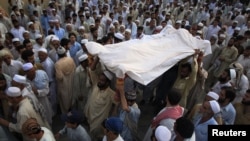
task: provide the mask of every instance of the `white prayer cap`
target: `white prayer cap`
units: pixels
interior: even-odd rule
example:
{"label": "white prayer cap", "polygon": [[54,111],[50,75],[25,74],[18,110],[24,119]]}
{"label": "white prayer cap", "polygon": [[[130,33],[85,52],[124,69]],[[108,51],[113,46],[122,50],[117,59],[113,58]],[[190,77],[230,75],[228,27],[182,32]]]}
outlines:
{"label": "white prayer cap", "polygon": [[197,32],[195,33],[202,34],[202,30],[197,30]]}
{"label": "white prayer cap", "polygon": [[216,114],[220,112],[220,106],[216,100],[213,100],[209,101],[211,108],[214,114]]}
{"label": "white prayer cap", "polygon": [[36,39],[42,38],[42,35],[40,34],[36,34],[35,36],[35,40]]}
{"label": "white prayer cap", "polygon": [[116,27],[112,24],[110,24],[110,28],[114,28]]}
{"label": "white prayer cap", "polygon": [[162,30],[163,27],[160,25],[156,27],[156,30]]}
{"label": "white prayer cap", "polygon": [[177,24],[181,24],[182,21],[181,20],[177,20],[176,23]]}
{"label": "white prayer cap", "polygon": [[21,96],[21,90],[17,87],[9,87],[7,90],[6,94],[11,97],[16,97]]}
{"label": "white prayer cap", "polygon": [[27,26],[28,24],[28,27],[33,24],[35,23],[32,22],[28,22]]}
{"label": "white prayer cap", "polygon": [[90,9],[87,7],[84,8],[85,12],[86,11]]}
{"label": "white prayer cap", "polygon": [[49,22],[54,22],[54,20],[52,19],[50,19]]}
{"label": "white prayer cap", "polygon": [[71,23],[67,23],[65,26],[65,27],[69,26],[73,26],[72,25]]}
{"label": "white prayer cap", "polygon": [[171,15],[168,11],[166,14],[166,15],[170,16]]}
{"label": "white prayer cap", "polygon": [[52,11],[56,11],[57,10],[53,8]]}
{"label": "white prayer cap", "polygon": [[112,21],[112,19],[111,18],[107,18],[107,21]]}
{"label": "white prayer cap", "polygon": [[25,30],[24,33],[31,33],[29,31]]}
{"label": "white prayer cap", "polygon": [[15,74],[13,78],[13,80],[19,83],[26,84],[26,77],[21,75]]}
{"label": "white prayer cap", "polygon": [[236,77],[236,73],[235,69],[230,69],[230,74],[231,80],[235,79]]}
{"label": "white prayer cap", "polygon": [[125,32],[127,32],[131,34],[131,29],[126,29]]}
{"label": "white prayer cap", "polygon": [[40,48],[39,48],[38,52],[43,52],[47,54],[47,49],[43,47],[42,47]]}
{"label": "white prayer cap", "polygon": [[237,23],[238,25],[238,21],[234,20],[236,21],[233,21],[233,23]]}
{"label": "white prayer cap", "polygon": [[90,11],[86,11],[85,14],[90,14]]}
{"label": "white prayer cap", "polygon": [[20,39],[18,38],[14,38],[13,37],[12,42],[18,42],[19,41],[20,43]]}
{"label": "white prayer cap", "polygon": [[204,26],[203,23],[199,22],[201,23],[198,23],[198,26],[203,27]]}
{"label": "white prayer cap", "polygon": [[124,27],[125,29],[125,25],[121,24],[123,25],[120,25],[120,27]]}
{"label": "white prayer cap", "polygon": [[81,62],[87,59],[88,57],[88,55],[86,54],[81,55],[78,59],[80,63]]}
{"label": "white prayer cap", "polygon": [[103,72],[106,77],[110,80],[114,79],[113,78],[113,75],[108,71],[106,70]]}
{"label": "white prayer cap", "polygon": [[60,41],[60,40],[57,36],[53,36],[52,39],[52,41]]}
{"label": "white prayer cap", "polygon": [[99,18],[103,17],[101,15],[97,15],[98,19]]}
{"label": "white prayer cap", "polygon": [[31,63],[25,63],[25,65],[24,63],[22,67],[24,71],[27,71],[33,68],[33,64]]}
{"label": "white prayer cap", "polygon": [[240,31],[242,29],[239,27],[237,27],[233,30]]}
{"label": "white prayer cap", "polygon": [[119,33],[115,33],[114,36],[119,39],[122,40],[124,39],[124,36],[122,34],[118,32]]}
{"label": "white prayer cap", "polygon": [[64,47],[60,47],[57,49],[57,53],[60,55],[64,54],[66,51]]}
{"label": "white prayer cap", "polygon": [[88,41],[88,39],[82,39],[81,42],[81,44],[86,44]]}
{"label": "white prayer cap", "polygon": [[207,93],[207,97],[208,96],[214,99],[214,100],[218,100],[219,99],[219,95],[216,93],[211,91]]}
{"label": "white prayer cap", "polygon": [[85,27],[84,26],[80,26],[78,29],[80,30],[81,29],[85,30]]}
{"label": "white prayer cap", "polygon": [[171,138],[171,134],[170,130],[166,127],[162,125],[161,125],[157,127],[155,131],[155,136],[157,140],[158,141],[169,141]]}
{"label": "white prayer cap", "polygon": [[226,35],[224,34],[220,34],[220,36],[218,37],[225,38],[226,38]]}
{"label": "white prayer cap", "polygon": [[118,23],[118,20],[114,20],[113,23],[114,25],[114,23]]}

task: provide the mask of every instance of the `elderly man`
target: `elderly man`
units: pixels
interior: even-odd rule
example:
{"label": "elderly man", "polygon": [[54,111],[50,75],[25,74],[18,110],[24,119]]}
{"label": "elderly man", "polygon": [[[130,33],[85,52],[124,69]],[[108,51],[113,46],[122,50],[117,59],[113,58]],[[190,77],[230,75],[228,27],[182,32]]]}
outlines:
{"label": "elderly man", "polygon": [[15,123],[10,122],[2,118],[0,118],[0,124],[4,126],[9,127],[10,130],[15,132],[22,133],[22,126],[25,121],[29,118],[36,118],[38,122],[40,125],[45,127],[51,129],[51,128],[47,121],[42,119],[41,115],[35,111],[35,110],[28,98],[23,97],[19,88],[15,87],[9,87],[7,91],[7,94],[9,102],[14,106],[18,107],[17,110],[18,108],[16,115],[17,122]]}
{"label": "elderly man", "polygon": [[220,106],[217,101],[213,100],[211,101],[205,101],[200,109],[200,115],[197,115],[193,121],[195,128],[196,141],[207,141],[208,139],[208,130],[207,126],[210,125],[218,125],[217,121],[214,119],[214,115],[220,112]]}
{"label": "elderly man", "polygon": [[12,55],[8,50],[4,49],[0,51],[1,56],[0,57],[3,58],[2,68],[2,72],[8,75],[12,78],[16,73],[17,75],[20,69],[21,69],[23,64],[22,63],[22,62],[15,60],[14,60]]}
{"label": "elderly man", "polygon": [[32,64],[33,63],[26,63],[23,65],[23,69],[26,75],[27,79],[27,84],[30,86],[27,86],[31,88],[33,92],[37,97],[38,99],[41,103],[45,109],[46,113],[46,117],[49,123],[52,124],[52,117],[53,113],[51,104],[48,98],[49,90],[49,80],[48,76],[45,71],[41,70],[36,70]]}
{"label": "elderly man", "polygon": [[56,87],[55,72],[54,63],[50,58],[48,55],[47,49],[43,48],[41,48],[38,50],[38,54],[39,60],[41,64],[44,69],[44,70],[47,74],[49,79],[49,84],[50,92],[49,99],[52,105],[52,107],[54,114],[56,114],[57,108],[57,100],[56,91]]}
{"label": "elderly man", "polygon": [[67,113],[70,108],[71,108],[72,104],[72,93],[73,95],[72,88],[72,83],[75,70],[76,67],[74,61],[71,57],[67,57],[66,53],[66,49],[62,47],[57,48],[57,52],[59,59],[55,64],[55,66],[57,89],[58,99],[61,111],[63,112],[61,113]]}

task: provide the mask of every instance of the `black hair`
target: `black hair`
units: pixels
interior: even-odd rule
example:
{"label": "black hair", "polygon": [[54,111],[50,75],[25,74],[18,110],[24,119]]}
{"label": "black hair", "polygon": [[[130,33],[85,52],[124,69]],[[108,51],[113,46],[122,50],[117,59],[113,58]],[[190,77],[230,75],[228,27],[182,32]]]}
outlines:
{"label": "black hair", "polygon": [[29,59],[27,58],[31,56],[35,54],[34,53],[32,50],[24,50],[21,55],[21,58],[25,61],[26,61]]}
{"label": "black hair", "polygon": [[180,101],[182,97],[182,95],[178,89],[172,88],[167,94],[167,96],[168,100],[171,105],[177,105]]}
{"label": "black hair", "polygon": [[191,72],[192,72],[192,68],[191,64],[187,62],[187,63],[182,64],[181,67],[182,68],[188,68],[188,71]]}
{"label": "black hair", "polygon": [[32,42],[28,39],[25,39],[23,42],[24,47],[26,47],[27,44]]}
{"label": "black hair", "polygon": [[[64,47],[64,46],[69,45],[67,44],[71,41],[70,40],[66,38],[62,38],[60,42],[60,45]],[[69,35],[70,35],[70,34],[69,33]]]}
{"label": "black hair", "polygon": [[194,124],[188,119],[184,117],[181,117],[177,119],[175,123],[175,130],[184,138],[191,138],[193,134],[194,130]]}
{"label": "black hair", "polygon": [[25,46],[24,45],[20,45],[16,47],[17,50],[20,54],[20,50],[25,48]]}
{"label": "black hair", "polygon": [[225,98],[228,98],[229,100],[229,102],[231,102],[235,99],[236,95],[235,91],[232,87],[226,86],[222,87],[221,86],[221,90],[225,90]]}

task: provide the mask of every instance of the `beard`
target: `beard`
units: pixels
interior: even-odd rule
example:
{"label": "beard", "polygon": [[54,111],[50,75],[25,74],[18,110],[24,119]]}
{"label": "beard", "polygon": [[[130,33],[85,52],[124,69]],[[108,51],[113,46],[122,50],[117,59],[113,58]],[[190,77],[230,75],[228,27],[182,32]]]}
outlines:
{"label": "beard", "polygon": [[98,82],[97,85],[99,89],[105,89],[106,87],[106,85]]}

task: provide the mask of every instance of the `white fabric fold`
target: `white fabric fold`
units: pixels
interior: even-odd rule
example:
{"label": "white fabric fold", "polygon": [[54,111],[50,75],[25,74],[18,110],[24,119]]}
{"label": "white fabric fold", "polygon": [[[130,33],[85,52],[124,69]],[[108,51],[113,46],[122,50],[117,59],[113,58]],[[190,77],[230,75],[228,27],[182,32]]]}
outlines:
{"label": "white fabric fold", "polygon": [[211,54],[211,46],[209,40],[200,40],[192,36],[187,30],[183,29],[176,30],[171,26],[166,26],[159,34],[151,35],[146,35],[141,39],[136,39],[114,44],[105,45],[105,46],[95,42],[89,42],[85,45],[90,54],[96,55],[100,58],[100,62],[104,64],[107,68],[109,70],[115,74],[119,78],[124,78],[125,74],[129,75],[132,79],[142,84],[146,85],[158,77],[177,63],[181,60],[195,53],[194,49],[199,49],[204,52],[204,55]]}

